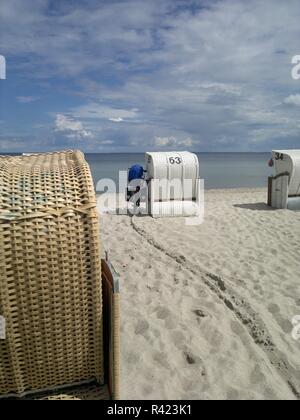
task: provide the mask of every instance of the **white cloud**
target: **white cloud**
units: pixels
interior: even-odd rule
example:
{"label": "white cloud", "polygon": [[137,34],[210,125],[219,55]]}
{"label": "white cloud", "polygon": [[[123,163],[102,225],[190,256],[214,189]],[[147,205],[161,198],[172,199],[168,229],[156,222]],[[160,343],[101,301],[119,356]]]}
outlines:
{"label": "white cloud", "polygon": [[154,146],[156,147],[160,147],[164,148],[168,147],[185,147],[189,148],[193,146],[193,141],[190,137],[183,139],[179,139],[173,136],[169,136],[171,137],[155,137],[154,142]]}
{"label": "white cloud", "polygon": [[119,117],[113,117],[109,118],[109,121],[117,123],[123,122],[124,120],[123,118]]}
{"label": "white cloud", "polygon": [[206,89],[215,92],[220,92],[231,95],[235,95],[240,96],[241,94],[241,88],[232,84],[224,83],[209,82],[205,83],[200,83],[193,86],[195,87]]}
{"label": "white cloud", "polygon": [[255,139],[259,140],[260,150],[267,150],[284,135],[294,147],[298,147],[300,136],[298,110],[299,103],[298,94],[288,95],[300,88],[300,84],[291,78],[291,58],[299,52],[299,28],[300,0],[289,0],[288,5],[280,0],[229,0],[215,1],[201,0],[179,1],[167,0],[143,2],[134,0],[106,2],[87,0],[83,2],[56,2],[55,9],[47,12],[48,0],[34,0],[34,7],[28,9],[23,0],[8,0],[1,3],[0,13],[1,27],[0,51],[13,58],[10,62],[25,78],[39,80],[44,77],[55,92],[68,80],[67,91],[76,95],[76,106],[64,110],[64,120],[58,121],[58,126],[69,126],[63,133],[70,139],[84,138],[92,143],[92,136],[111,139],[119,149],[145,149],[157,142],[158,147],[192,147],[196,150],[251,150]]}
{"label": "white cloud", "polygon": [[135,108],[129,109],[114,107],[93,102],[90,102],[86,104],[72,109],[72,115],[77,116],[82,119],[107,120],[114,122],[121,122],[125,120],[123,119],[129,120],[138,118],[138,109]]}
{"label": "white cloud", "polygon": [[110,145],[114,144],[114,141],[110,140],[103,140],[101,143],[101,145],[105,146],[106,145]]}
{"label": "white cloud", "polygon": [[291,95],[286,98],[285,97],[284,103],[290,105],[300,106],[300,94],[294,94],[296,95]]}
{"label": "white cloud", "polygon": [[92,132],[84,129],[82,122],[74,119],[75,118],[61,114],[57,114],[55,122],[55,132],[59,133],[70,139],[81,140],[88,139],[92,139],[94,136]]}
{"label": "white cloud", "polygon": [[31,96],[19,96],[16,98],[19,103],[26,104],[34,102],[38,100],[39,98]]}

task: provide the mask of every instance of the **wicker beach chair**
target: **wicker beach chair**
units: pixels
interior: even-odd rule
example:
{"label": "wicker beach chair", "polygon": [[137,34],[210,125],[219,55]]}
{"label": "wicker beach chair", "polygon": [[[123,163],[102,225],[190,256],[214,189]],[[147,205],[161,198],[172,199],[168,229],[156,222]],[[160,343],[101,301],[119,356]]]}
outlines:
{"label": "wicker beach chair", "polygon": [[0,398],[53,399],[119,399],[119,289],[118,278],[108,261],[100,259],[99,221],[96,206],[96,199],[90,169],[81,152],[66,151],[46,154],[36,154],[14,157],[0,156]]}

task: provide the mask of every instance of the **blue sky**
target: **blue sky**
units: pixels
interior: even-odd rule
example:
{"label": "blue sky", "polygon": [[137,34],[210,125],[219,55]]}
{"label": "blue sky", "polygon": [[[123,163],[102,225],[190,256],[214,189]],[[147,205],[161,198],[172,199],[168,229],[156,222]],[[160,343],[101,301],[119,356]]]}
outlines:
{"label": "blue sky", "polygon": [[176,0],[115,0],[111,1],[89,0],[1,0],[0,15],[0,54],[7,58],[7,80],[0,80],[0,152],[40,151],[70,148],[79,148],[87,152],[129,152],[151,150],[184,149],[198,151],[267,151],[273,148],[300,148],[300,81],[291,78],[292,56],[300,54],[300,0],[284,2],[277,0]]}

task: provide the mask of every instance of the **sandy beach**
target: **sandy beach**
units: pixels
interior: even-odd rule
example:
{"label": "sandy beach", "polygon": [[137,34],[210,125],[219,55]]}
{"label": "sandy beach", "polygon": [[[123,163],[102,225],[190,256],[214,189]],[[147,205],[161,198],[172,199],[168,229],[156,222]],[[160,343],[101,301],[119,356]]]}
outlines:
{"label": "sandy beach", "polygon": [[[186,226],[183,218],[155,219],[148,217],[134,217],[106,214],[101,217],[101,231],[102,241],[116,270],[120,274],[122,293],[122,399],[300,399],[300,343],[292,338],[292,318],[300,312],[300,285],[299,281],[300,265],[300,212],[273,210],[266,206],[266,189],[238,189],[233,190],[213,190],[205,192],[205,222],[198,226]],[[98,201],[105,200],[105,194]]]}

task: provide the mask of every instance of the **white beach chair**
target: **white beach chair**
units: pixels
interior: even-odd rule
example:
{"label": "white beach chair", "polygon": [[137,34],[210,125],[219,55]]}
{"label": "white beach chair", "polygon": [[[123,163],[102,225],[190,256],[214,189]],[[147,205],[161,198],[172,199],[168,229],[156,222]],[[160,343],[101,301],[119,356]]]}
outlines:
{"label": "white beach chair", "polygon": [[165,217],[192,216],[198,216],[200,205],[200,193],[199,162],[198,158],[195,154],[188,152],[154,152],[150,153],[146,153],[146,171],[149,190],[149,211],[151,216],[155,218]]}
{"label": "white beach chair", "polygon": [[286,150],[282,151],[272,151],[272,160],[274,164],[276,175],[269,178],[268,193],[268,205],[278,209],[300,209],[300,150]]}

